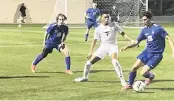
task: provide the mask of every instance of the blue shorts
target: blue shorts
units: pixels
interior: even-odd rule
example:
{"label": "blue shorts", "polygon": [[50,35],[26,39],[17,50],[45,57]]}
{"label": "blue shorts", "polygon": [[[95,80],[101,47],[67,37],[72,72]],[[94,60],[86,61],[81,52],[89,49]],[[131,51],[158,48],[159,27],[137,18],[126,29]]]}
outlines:
{"label": "blue shorts", "polygon": [[90,29],[92,27],[96,28],[97,26],[98,28],[98,23],[95,21],[93,21],[89,19],[87,19],[86,24],[88,29]]}
{"label": "blue shorts", "polygon": [[55,45],[49,44],[45,44],[45,49],[46,49],[48,53],[52,53],[53,49],[56,48],[60,53],[60,49],[59,44],[53,44]]}
{"label": "blue shorts", "polygon": [[159,64],[163,57],[163,55],[161,54],[156,54],[148,53],[145,49],[143,52],[138,55],[137,59],[140,59],[141,61],[142,62],[146,65],[150,67],[152,69],[153,69]]}

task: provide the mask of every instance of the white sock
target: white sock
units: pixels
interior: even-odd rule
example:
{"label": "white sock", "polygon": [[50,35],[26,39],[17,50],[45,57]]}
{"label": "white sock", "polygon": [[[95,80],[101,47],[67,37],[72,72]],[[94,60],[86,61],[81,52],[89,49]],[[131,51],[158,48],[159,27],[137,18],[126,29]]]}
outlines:
{"label": "white sock", "polygon": [[87,79],[88,79],[88,77],[90,70],[91,65],[92,65],[90,61],[87,61],[84,68],[83,77]]}
{"label": "white sock", "polygon": [[120,79],[122,86],[126,86],[126,83],[123,75],[121,66],[118,61],[117,59],[112,59],[112,63],[117,74]]}

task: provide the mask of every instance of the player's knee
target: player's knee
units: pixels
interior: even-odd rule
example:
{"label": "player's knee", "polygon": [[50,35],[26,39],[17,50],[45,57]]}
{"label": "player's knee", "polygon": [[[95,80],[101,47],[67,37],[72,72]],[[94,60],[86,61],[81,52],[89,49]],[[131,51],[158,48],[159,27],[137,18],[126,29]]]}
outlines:
{"label": "player's knee", "polygon": [[86,63],[86,66],[89,67],[93,64],[88,60]]}

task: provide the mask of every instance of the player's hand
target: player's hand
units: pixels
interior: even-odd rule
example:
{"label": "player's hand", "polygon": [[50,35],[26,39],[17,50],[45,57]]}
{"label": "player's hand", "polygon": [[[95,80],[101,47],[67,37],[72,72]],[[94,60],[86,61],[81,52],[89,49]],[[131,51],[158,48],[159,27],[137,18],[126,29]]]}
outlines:
{"label": "player's hand", "polygon": [[88,61],[92,56],[91,52],[87,57]]}
{"label": "player's hand", "polygon": [[[132,44],[136,44],[136,40],[130,40],[131,45]],[[139,44],[135,47],[139,48]]]}
{"label": "player's hand", "polygon": [[65,46],[64,42],[61,42],[60,46],[63,50],[65,47]]}
{"label": "player's hand", "polygon": [[121,52],[125,51],[127,48],[127,46],[125,46],[121,48],[120,51]]}

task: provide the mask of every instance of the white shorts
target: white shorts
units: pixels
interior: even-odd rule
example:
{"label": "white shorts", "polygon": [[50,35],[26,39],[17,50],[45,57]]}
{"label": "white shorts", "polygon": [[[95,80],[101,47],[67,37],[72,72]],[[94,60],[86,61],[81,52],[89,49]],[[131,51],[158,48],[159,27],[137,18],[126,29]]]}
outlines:
{"label": "white shorts", "polygon": [[102,59],[104,59],[104,58],[108,53],[110,57],[112,53],[116,53],[118,56],[118,46],[113,44],[101,44],[97,50],[95,51],[94,56],[96,56]]}

